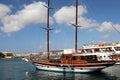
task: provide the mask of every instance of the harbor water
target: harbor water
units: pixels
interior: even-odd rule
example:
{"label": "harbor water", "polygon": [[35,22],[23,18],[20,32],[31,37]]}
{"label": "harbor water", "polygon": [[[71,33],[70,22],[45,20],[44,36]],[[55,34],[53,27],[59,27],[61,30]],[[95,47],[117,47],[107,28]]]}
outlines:
{"label": "harbor water", "polygon": [[120,80],[120,65],[115,65],[102,70],[101,72],[94,73],[84,74],[76,73],[78,74],[72,73],[61,73],[51,72],[36,70],[35,66],[30,62],[26,62],[19,58],[16,58],[12,59],[0,59],[0,80]]}

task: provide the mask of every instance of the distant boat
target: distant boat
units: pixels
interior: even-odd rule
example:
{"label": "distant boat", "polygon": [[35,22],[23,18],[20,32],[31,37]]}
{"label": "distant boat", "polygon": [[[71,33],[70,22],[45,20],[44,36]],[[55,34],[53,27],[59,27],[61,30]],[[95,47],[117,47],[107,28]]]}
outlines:
{"label": "distant boat", "polygon": [[29,62],[29,59],[25,58],[20,58],[23,60],[27,62]]}
{"label": "distant boat", "polygon": [[47,22],[48,20],[47,25],[47,49],[48,57],[46,58],[32,58],[30,59],[35,65],[37,69],[42,70],[48,71],[61,72],[67,72],[82,73],[86,73],[100,71],[105,68],[111,66],[115,64],[115,62],[113,61],[99,61],[96,55],[86,55],[83,53],[79,53],[77,50],[77,31],[78,25],[77,21],[79,20],[77,20],[78,14],[78,0],[76,0],[76,20],[74,25],[75,27],[75,51],[73,53],[67,54],[63,53],[60,58],[50,58],[49,55],[49,29],[50,31],[49,24],[49,14],[50,4],[50,0],[48,0],[48,4],[47,8],[48,8]]}
{"label": "distant boat", "polygon": [[116,64],[120,64],[120,42],[112,42],[114,43],[109,43],[95,44],[88,44],[84,45],[82,49],[83,49],[83,52],[87,54],[91,54],[95,55],[96,54],[98,58],[102,60],[103,61],[112,61],[110,60],[116,61]]}

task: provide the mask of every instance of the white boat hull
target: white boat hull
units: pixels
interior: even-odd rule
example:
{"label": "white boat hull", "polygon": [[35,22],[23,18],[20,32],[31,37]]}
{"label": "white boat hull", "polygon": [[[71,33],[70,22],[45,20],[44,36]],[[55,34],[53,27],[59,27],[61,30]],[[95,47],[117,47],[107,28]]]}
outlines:
{"label": "white boat hull", "polygon": [[106,66],[92,67],[74,67],[76,68],[72,67],[62,67],[58,66],[60,67],[52,66],[48,66],[36,63],[35,64],[37,69],[48,71],[61,72],[70,72],[79,73],[83,73],[94,72],[99,71],[105,68]]}

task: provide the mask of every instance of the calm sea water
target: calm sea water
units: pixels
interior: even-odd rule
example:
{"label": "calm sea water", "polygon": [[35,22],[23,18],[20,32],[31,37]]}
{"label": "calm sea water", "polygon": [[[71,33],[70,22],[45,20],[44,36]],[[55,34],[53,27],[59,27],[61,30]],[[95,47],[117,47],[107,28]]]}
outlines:
{"label": "calm sea water", "polygon": [[111,67],[105,69],[98,73],[82,74],[76,73],[78,74],[68,73],[61,73],[49,72],[37,70],[36,69],[34,65],[32,63],[23,61],[20,59],[0,59],[0,80],[120,80],[120,65],[115,65]]}

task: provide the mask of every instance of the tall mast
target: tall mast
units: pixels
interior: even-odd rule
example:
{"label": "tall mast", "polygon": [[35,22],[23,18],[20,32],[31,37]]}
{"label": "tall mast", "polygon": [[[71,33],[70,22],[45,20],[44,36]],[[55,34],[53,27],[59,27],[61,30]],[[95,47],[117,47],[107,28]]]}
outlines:
{"label": "tall mast", "polygon": [[49,42],[49,31],[53,29],[50,29],[49,24],[49,19],[50,9],[54,9],[52,8],[50,8],[50,0],[48,0],[48,5],[46,6],[47,5],[42,5],[47,8],[47,27],[42,29],[45,29],[47,32],[47,55],[48,57],[47,57],[49,60],[49,56],[50,54],[49,55],[50,50],[49,45],[50,47]]}
{"label": "tall mast", "polygon": [[78,33],[78,0],[76,0],[76,15],[75,28],[75,53],[77,53],[77,48],[78,50],[77,46],[78,48],[77,43],[78,42],[77,39],[78,35],[77,37]]}
{"label": "tall mast", "polygon": [[50,7],[49,9],[50,5],[50,0],[48,0],[48,4],[47,13],[47,50],[48,60],[49,58],[49,11]]}

